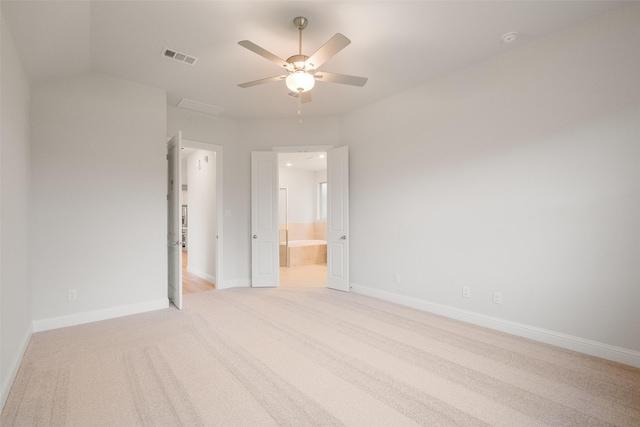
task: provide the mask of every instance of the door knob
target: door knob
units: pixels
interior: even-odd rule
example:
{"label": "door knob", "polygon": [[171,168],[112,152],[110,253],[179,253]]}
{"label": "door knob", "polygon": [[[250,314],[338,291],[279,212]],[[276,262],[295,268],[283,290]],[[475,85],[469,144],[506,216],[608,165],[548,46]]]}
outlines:
{"label": "door knob", "polygon": [[342,240],[346,240],[346,236],[344,235],[342,236],[341,237]]}
{"label": "door knob", "polygon": [[253,235],[253,239],[257,239],[257,235]]}

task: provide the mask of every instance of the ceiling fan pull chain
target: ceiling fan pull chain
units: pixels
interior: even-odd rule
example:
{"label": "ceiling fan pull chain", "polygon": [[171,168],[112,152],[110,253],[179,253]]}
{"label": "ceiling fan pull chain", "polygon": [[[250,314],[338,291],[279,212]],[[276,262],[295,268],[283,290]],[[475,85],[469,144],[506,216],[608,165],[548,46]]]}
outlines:
{"label": "ceiling fan pull chain", "polygon": [[299,125],[302,126],[302,117],[301,112],[302,104],[301,100],[302,96],[302,91],[298,91],[298,109]]}

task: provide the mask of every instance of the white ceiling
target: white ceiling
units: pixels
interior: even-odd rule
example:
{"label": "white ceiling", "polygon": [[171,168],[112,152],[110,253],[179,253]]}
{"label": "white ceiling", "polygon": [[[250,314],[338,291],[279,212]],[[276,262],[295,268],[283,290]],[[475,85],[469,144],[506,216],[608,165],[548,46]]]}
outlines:
{"label": "white ceiling", "polygon": [[[303,31],[303,53],[310,55],[337,32],[344,33],[353,43],[323,65],[319,70],[369,77],[367,85],[363,88],[320,82],[312,91],[313,102],[303,105],[304,117],[337,116],[421,84],[436,77],[481,61],[622,5],[619,1],[329,1],[115,1],[12,1],[2,0],[2,11],[11,30],[30,81],[36,84],[83,72],[94,71],[166,89],[169,105],[176,105],[182,97],[224,108],[221,116],[233,119],[282,118],[296,116],[297,101],[288,96],[284,81],[245,89],[237,87],[239,83],[282,74],[276,65],[237,44],[241,40],[247,39],[285,59],[298,51],[297,31],[291,21],[299,15],[309,18],[309,26]],[[165,46],[200,58],[194,67],[160,56]],[[521,34],[514,44],[502,44],[501,35],[516,30]]]}

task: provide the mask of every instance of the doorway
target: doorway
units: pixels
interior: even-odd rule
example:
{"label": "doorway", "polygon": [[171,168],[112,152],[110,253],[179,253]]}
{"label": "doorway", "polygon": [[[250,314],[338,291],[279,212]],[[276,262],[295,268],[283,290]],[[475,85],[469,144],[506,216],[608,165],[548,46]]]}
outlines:
{"label": "doorway", "polygon": [[327,170],[326,190],[327,196],[327,218],[326,225],[327,261],[326,286],[331,289],[348,292],[350,288],[349,279],[349,169],[348,147],[316,146],[305,146],[301,147],[274,147],[272,151],[251,151],[251,287],[280,287],[279,247],[280,243],[279,210],[279,176],[278,153],[303,153],[326,152]]}
{"label": "doorway", "polygon": [[[223,235],[222,230],[223,208],[222,204],[223,174],[222,146],[183,140],[180,131],[167,143],[168,177],[168,231],[167,235],[168,255],[168,298],[178,309],[182,309],[183,277],[187,280],[193,279],[195,287],[187,285],[186,293],[199,290],[207,290],[212,287],[221,288]],[[202,286],[204,282],[208,282],[208,286]]]}
{"label": "doorway", "polygon": [[217,153],[213,151],[189,147],[187,141],[183,146],[180,154],[182,166],[181,170],[182,206],[181,210],[182,258],[182,295],[215,289],[217,260],[216,254],[217,248],[217,204],[216,181],[216,163]]}
{"label": "doorway", "polygon": [[327,287],[327,241],[326,237],[327,213],[327,172],[326,151],[312,152],[278,153],[279,206],[279,247],[280,269],[280,287]]}

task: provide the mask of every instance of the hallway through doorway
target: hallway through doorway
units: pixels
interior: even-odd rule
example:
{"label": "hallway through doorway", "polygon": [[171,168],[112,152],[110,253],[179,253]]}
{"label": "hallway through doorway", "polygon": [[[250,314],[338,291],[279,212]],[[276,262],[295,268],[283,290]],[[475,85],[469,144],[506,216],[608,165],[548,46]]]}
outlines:
{"label": "hallway through doorway", "polygon": [[183,248],[182,253],[182,291],[183,295],[211,290],[215,290],[215,285],[212,283],[192,273],[188,272],[187,268],[188,262],[188,251]]}

